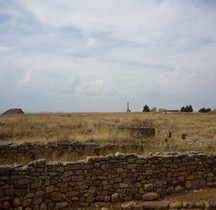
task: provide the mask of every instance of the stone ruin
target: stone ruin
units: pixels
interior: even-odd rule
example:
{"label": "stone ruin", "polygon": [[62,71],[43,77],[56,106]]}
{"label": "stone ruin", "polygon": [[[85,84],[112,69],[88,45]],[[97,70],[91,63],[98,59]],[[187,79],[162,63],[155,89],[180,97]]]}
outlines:
{"label": "stone ruin", "polygon": [[[140,156],[133,154],[126,155],[119,153],[115,155],[110,155],[102,157],[89,157],[86,161],[70,162],[48,162],[44,159],[32,161],[27,165],[4,165],[0,166],[0,209],[39,209],[43,210],[64,209],[66,210],[73,209],[163,209],[189,209],[212,209],[210,202],[200,202],[187,204],[172,202],[163,203],[158,207],[152,206],[148,208],[145,205],[150,205],[149,201],[160,199],[169,194],[185,190],[197,190],[203,188],[216,186],[216,155],[208,155],[196,153],[180,154],[173,153],[164,155],[146,156]],[[145,201],[143,204],[133,208],[123,203],[135,201]]]}

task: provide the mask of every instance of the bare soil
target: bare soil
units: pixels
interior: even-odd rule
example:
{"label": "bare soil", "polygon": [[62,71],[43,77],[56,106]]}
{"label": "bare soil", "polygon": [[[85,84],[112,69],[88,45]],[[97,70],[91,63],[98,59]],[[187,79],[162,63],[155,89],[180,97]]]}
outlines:
{"label": "bare soil", "polygon": [[211,203],[211,202],[215,202],[216,204],[216,188],[208,188],[204,189],[189,191],[185,191],[178,193],[173,194],[166,197],[161,200],[165,201],[173,201],[188,202],[192,202],[207,201]]}

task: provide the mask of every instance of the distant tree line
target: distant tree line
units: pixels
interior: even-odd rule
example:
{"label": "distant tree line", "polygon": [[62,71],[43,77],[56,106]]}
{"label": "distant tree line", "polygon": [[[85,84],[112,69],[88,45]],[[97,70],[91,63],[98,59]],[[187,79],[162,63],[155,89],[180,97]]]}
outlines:
{"label": "distant tree line", "polygon": [[[193,112],[193,108],[192,105],[185,105],[187,106],[182,106],[180,110],[180,112]],[[157,112],[157,107],[153,107],[151,110],[150,108],[146,103],[145,106],[143,108],[143,112]],[[199,112],[204,113],[210,112],[212,110],[209,108],[201,108],[199,111]]]}

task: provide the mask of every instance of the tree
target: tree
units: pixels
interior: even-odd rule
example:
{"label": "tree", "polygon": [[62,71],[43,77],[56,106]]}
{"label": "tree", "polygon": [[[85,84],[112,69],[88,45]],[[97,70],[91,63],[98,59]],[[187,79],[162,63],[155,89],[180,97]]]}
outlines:
{"label": "tree", "polygon": [[193,112],[193,109],[191,105],[190,105],[186,107],[188,113],[189,112]]}
{"label": "tree", "polygon": [[186,108],[183,106],[182,108],[181,106],[180,112],[186,112]]}
{"label": "tree", "polygon": [[207,108],[202,108],[198,111],[200,112],[205,113],[212,111],[211,110],[210,108],[205,109]]}
{"label": "tree", "polygon": [[157,112],[157,107],[153,107],[151,110],[151,112]]}
{"label": "tree", "polygon": [[150,112],[150,109],[148,105],[145,105],[143,108],[143,112]]}
{"label": "tree", "polygon": [[180,112],[193,112],[193,109],[191,105],[188,106],[188,104],[185,108],[184,105],[182,108],[181,106]]}

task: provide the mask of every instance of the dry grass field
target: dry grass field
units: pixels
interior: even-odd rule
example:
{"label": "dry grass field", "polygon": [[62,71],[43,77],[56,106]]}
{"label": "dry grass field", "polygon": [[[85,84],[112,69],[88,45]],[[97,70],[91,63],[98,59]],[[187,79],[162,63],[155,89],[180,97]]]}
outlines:
{"label": "dry grass field", "polygon": [[202,145],[189,143],[178,139],[169,139],[167,144],[161,144],[165,140],[159,137],[151,138],[143,138],[134,134],[129,131],[119,129],[119,127],[153,127],[157,129],[166,130],[176,133],[184,133],[190,136],[205,140],[209,140],[212,142],[216,142],[216,112],[212,112],[207,114],[197,113],[172,113],[168,114],[160,113],[55,113],[35,114],[13,115],[0,115],[0,144],[10,144],[8,143],[21,144],[27,142],[39,142],[43,143],[63,141],[67,141],[94,142],[101,145],[107,143],[123,144],[133,141],[139,141],[143,143],[145,148],[145,153],[152,152],[177,151],[184,152],[190,150],[202,151],[207,153],[216,151],[215,146],[206,144]]}
{"label": "dry grass field", "polygon": [[[110,143],[120,145],[137,141],[144,146],[143,154],[162,152],[179,152],[196,151],[208,153],[216,153],[216,112],[204,113],[172,113],[168,114],[160,113],[55,113],[12,115],[0,115],[0,144],[9,144],[40,143],[62,142],[64,141],[94,142],[99,145]],[[160,136],[150,137],[141,136],[126,129],[118,129],[123,127],[152,127],[159,131],[163,131],[180,134],[186,134],[190,137],[202,140],[202,145],[197,142],[189,142],[176,137],[166,138]],[[164,200],[190,201],[198,201],[202,200],[215,201],[215,189],[208,189],[198,193],[190,192],[185,192],[164,198]],[[58,154],[40,153],[36,154],[36,158],[44,158],[48,160],[75,161],[86,158],[85,154],[81,156],[76,153],[66,153],[60,156]],[[31,160],[29,157],[20,155],[18,162],[22,164],[28,164]],[[124,151],[115,150],[111,152],[137,153],[137,151],[128,150]],[[12,164],[11,160],[1,160],[2,164]]]}

